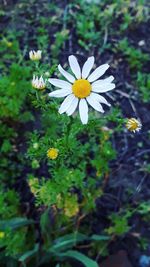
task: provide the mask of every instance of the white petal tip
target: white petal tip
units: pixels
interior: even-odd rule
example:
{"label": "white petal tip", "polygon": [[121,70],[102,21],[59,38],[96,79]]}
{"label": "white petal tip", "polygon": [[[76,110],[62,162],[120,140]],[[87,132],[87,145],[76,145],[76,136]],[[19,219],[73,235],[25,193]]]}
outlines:
{"label": "white petal tip", "polygon": [[60,110],[58,110],[58,113],[60,114],[64,113]]}
{"label": "white petal tip", "polygon": [[107,102],[102,104],[106,104],[107,106],[111,107],[111,104]]}
{"label": "white petal tip", "polygon": [[92,59],[93,61],[95,59],[94,56],[92,56],[87,59],[90,60]]}
{"label": "white petal tip", "polygon": [[87,122],[82,122],[83,125],[87,125],[88,124],[88,120]]}
{"label": "white petal tip", "polygon": [[58,68],[59,72],[61,68],[62,70],[62,68],[61,64],[58,65]]}
{"label": "white petal tip", "polygon": [[69,61],[75,58],[75,59],[77,58],[73,55],[70,55],[68,58]]}
{"label": "white petal tip", "polygon": [[114,76],[111,75],[110,78],[112,82],[115,78],[114,77]]}

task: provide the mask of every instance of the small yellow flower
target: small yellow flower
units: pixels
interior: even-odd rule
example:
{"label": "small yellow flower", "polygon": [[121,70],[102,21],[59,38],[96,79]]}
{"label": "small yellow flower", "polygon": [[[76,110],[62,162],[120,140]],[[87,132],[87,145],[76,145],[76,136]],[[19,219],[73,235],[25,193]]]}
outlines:
{"label": "small yellow flower", "polygon": [[0,232],[0,239],[4,238],[5,234],[4,232]]}
{"label": "small yellow flower", "polygon": [[36,51],[32,50],[29,52],[29,58],[33,61],[37,61],[41,59],[41,57],[42,51],[40,50]]}
{"label": "small yellow flower", "polygon": [[58,156],[58,151],[59,153],[58,149],[52,148],[50,148],[47,152],[47,157],[53,160],[57,158]]}
{"label": "small yellow flower", "polygon": [[34,75],[32,81],[32,87],[39,90],[44,90],[46,86],[46,80],[45,82],[42,76],[39,78]]}
{"label": "small yellow flower", "polygon": [[128,119],[126,123],[126,127],[129,131],[134,132],[141,130],[142,126],[141,122],[138,120],[134,118],[129,118],[131,119]]}

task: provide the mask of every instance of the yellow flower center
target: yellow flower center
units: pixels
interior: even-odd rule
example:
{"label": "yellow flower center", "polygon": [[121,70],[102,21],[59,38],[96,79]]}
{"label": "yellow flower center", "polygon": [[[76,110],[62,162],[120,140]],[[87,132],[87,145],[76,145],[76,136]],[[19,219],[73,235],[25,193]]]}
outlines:
{"label": "yellow flower center", "polygon": [[47,157],[53,160],[57,158],[58,154],[58,149],[52,148],[50,148],[47,152]]}
{"label": "yellow flower center", "polygon": [[139,126],[139,123],[136,119],[132,118],[134,119],[129,119],[126,124],[127,129],[131,131],[135,131]]}
{"label": "yellow flower center", "polygon": [[72,90],[75,96],[79,98],[84,98],[90,95],[91,89],[91,85],[87,80],[83,79],[78,79],[80,80],[76,80],[73,85],[72,88]]}
{"label": "yellow flower center", "polygon": [[132,125],[130,125],[130,130],[136,130],[138,126],[139,125],[135,122],[132,122]]}

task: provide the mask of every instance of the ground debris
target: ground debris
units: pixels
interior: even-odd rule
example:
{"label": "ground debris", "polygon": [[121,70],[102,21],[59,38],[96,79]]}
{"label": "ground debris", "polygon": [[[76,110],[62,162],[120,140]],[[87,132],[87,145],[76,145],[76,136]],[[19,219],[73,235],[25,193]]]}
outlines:
{"label": "ground debris", "polygon": [[117,254],[111,255],[104,261],[100,264],[100,267],[132,267],[131,263],[130,263],[128,258],[127,255],[126,251],[122,250],[120,250]]}

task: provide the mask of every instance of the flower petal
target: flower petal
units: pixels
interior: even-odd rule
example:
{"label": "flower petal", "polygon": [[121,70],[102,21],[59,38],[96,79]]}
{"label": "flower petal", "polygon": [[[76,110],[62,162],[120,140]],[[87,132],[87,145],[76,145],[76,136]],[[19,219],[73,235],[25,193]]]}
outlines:
{"label": "flower petal", "polygon": [[62,103],[59,109],[59,113],[61,114],[67,111],[67,110],[70,106],[75,97],[73,94],[70,94],[70,95],[66,97],[64,101]]}
{"label": "flower petal", "polygon": [[95,97],[91,94],[91,95],[86,98],[89,104],[96,110],[100,112],[104,113],[104,111],[101,104],[97,101]]}
{"label": "flower petal", "polygon": [[104,64],[95,69],[92,73],[88,78],[88,81],[91,82],[95,81],[96,80],[104,74],[109,67],[109,65],[108,64]]}
{"label": "flower petal", "polygon": [[94,57],[93,55],[91,58],[90,56],[84,64],[82,70],[82,78],[85,79],[87,78],[90,72],[93,67],[95,58]]}
{"label": "flower petal", "polygon": [[78,98],[75,97],[70,106],[67,110],[66,112],[68,116],[72,115],[75,111],[77,107],[79,101]]}
{"label": "flower petal", "polygon": [[88,120],[88,107],[87,103],[85,99],[81,99],[79,103],[79,112],[82,124],[87,124]]}
{"label": "flower petal", "polygon": [[61,90],[56,90],[50,93],[49,94],[50,97],[54,97],[59,98],[60,97],[64,97],[72,93],[72,89],[59,89]]}
{"label": "flower petal", "polygon": [[59,88],[66,89],[71,89],[72,87],[72,86],[69,82],[62,80],[54,78],[51,78],[47,80],[53,85]]}
{"label": "flower petal", "polygon": [[75,79],[71,74],[64,70],[60,64],[58,65],[58,69],[60,72],[69,82],[74,83]]}
{"label": "flower petal", "polygon": [[92,90],[93,92],[102,93],[109,91],[115,88],[115,84],[113,83],[107,83],[102,85],[96,86],[98,85],[94,86],[96,85],[92,85]]}
{"label": "flower petal", "polygon": [[105,104],[108,106],[111,106],[111,104],[107,102],[107,101],[104,97],[100,95],[95,93],[91,93],[91,94],[95,99],[97,102]]}
{"label": "flower petal", "polygon": [[109,77],[105,79],[101,79],[96,81],[92,83],[92,86],[96,87],[97,86],[98,87],[104,84],[106,84],[111,83],[114,79],[114,77],[113,76],[109,76]]}
{"label": "flower petal", "polygon": [[81,78],[81,70],[78,62],[75,56],[71,55],[70,57],[69,55],[68,61],[69,59],[69,64],[72,71],[78,80],[79,79]]}

